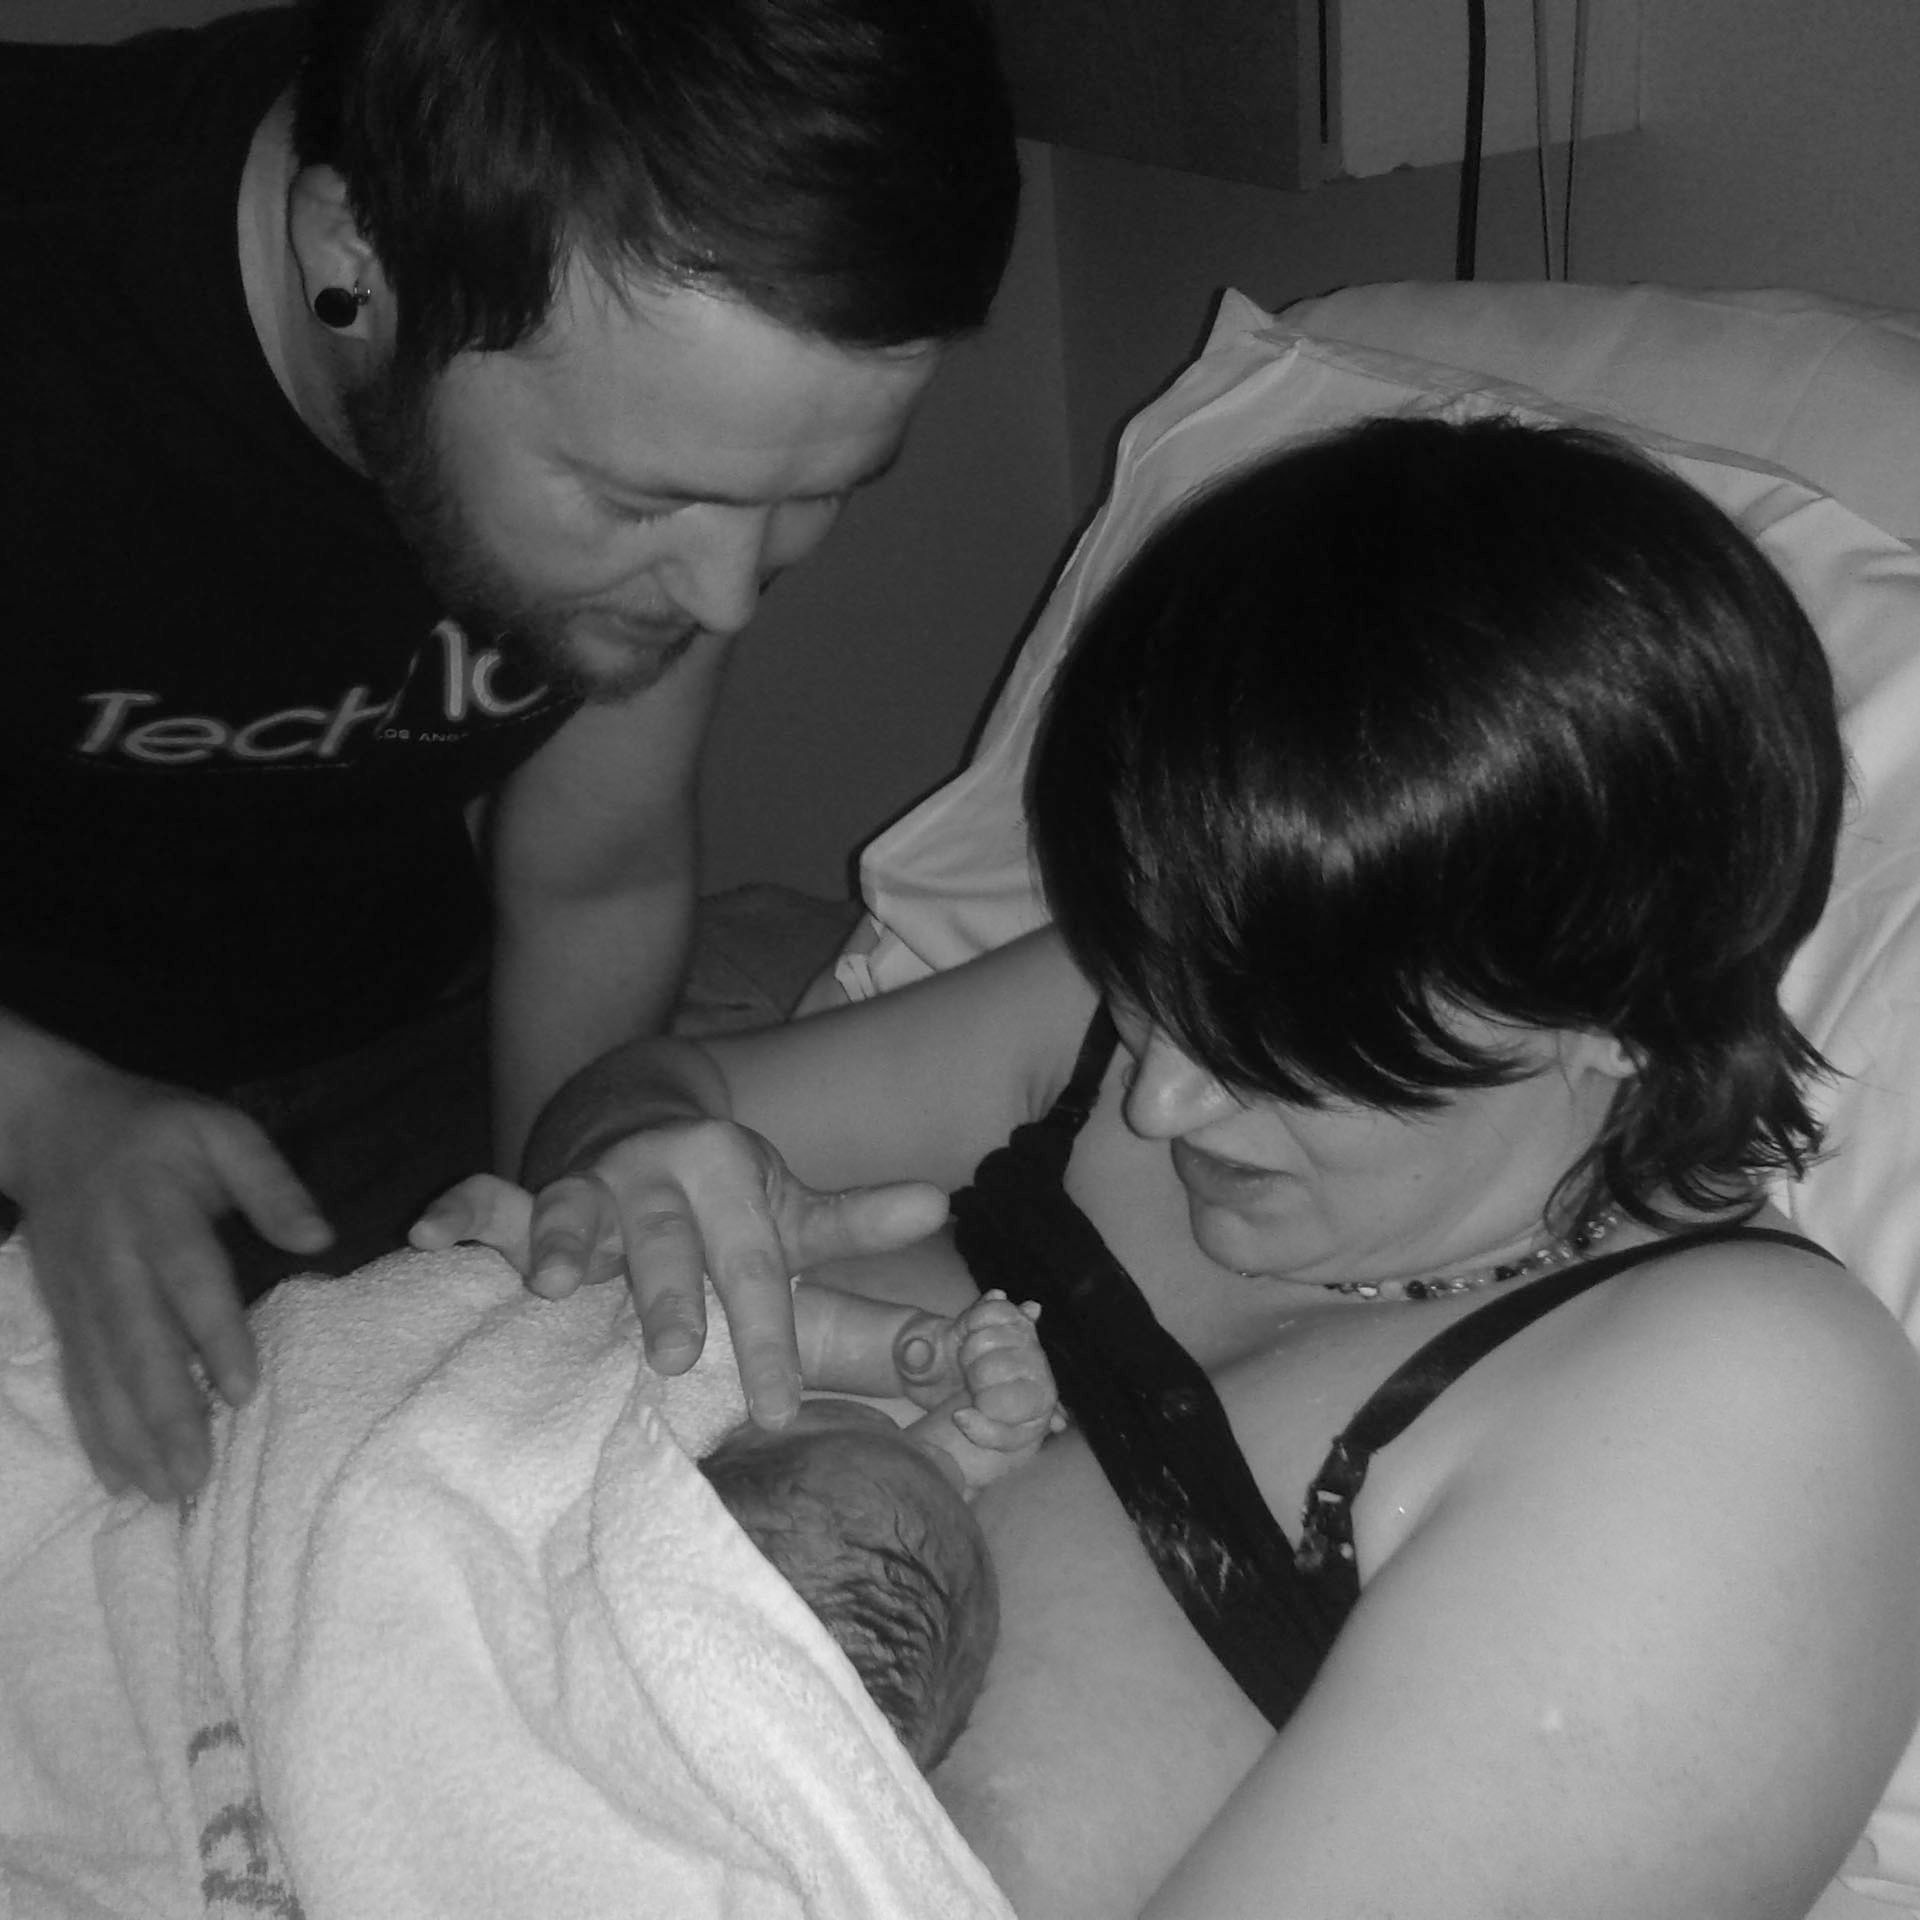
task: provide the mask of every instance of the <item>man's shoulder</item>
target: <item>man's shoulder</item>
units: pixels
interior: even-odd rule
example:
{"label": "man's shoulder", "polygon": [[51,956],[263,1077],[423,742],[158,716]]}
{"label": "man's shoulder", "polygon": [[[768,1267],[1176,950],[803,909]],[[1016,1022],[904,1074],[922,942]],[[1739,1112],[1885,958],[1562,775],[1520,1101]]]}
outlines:
{"label": "man's shoulder", "polygon": [[238,122],[249,132],[293,75],[300,42],[296,16],[285,9],[236,14],[199,29],[165,29],[102,45],[0,40],[0,209],[9,214],[70,210],[89,197],[124,195],[219,144]]}

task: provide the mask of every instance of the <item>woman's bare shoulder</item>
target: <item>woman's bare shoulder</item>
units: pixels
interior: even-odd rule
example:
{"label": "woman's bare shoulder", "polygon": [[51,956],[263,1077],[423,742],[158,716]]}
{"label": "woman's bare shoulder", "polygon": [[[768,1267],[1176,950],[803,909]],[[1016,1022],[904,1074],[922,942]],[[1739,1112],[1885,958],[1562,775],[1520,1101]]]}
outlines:
{"label": "woman's bare shoulder", "polygon": [[1811,1561],[1824,1552],[1847,1558],[1872,1534],[1920,1561],[1920,1356],[1886,1308],[1846,1269],[1809,1249],[1760,1240],[1734,1240],[1686,1249],[1623,1274],[1539,1324],[1534,1342],[1493,1360],[1487,1416],[1460,1455],[1458,1495],[1483,1476],[1494,1486],[1549,1475],[1579,1487],[1579,1511],[1666,1519],[1704,1544],[1717,1539],[1730,1556],[1781,1522]]}
{"label": "woman's bare shoulder", "polygon": [[[1211,1913],[1227,1885],[1289,1861],[1307,1914],[1336,1890],[1373,1910],[1447,1916],[1532,1908],[1542,1886],[1556,1888],[1554,1911],[1617,1920],[1651,1911],[1803,1914],[1866,1820],[1920,1713],[1920,1366],[1899,1328],[1854,1278],[1811,1253],[1750,1242],[1653,1261],[1548,1316],[1474,1369],[1455,1405],[1383,1452],[1370,1485],[1377,1551],[1358,1605],[1305,1708],[1153,1913]],[[1424,1806],[1420,1821],[1377,1819],[1330,1784],[1358,1771],[1385,1807]],[[1409,1489],[1412,1519],[1392,1517]]]}
{"label": "woman's bare shoulder", "polygon": [[1708,1419],[1730,1438],[1751,1425],[1781,1466],[1790,1449],[1806,1449],[1811,1459],[1830,1451],[1842,1462],[1851,1451],[1881,1462],[1920,1445],[1920,1355],[1882,1303],[1847,1269],[1810,1248],[1757,1239],[1738,1239],[1697,1246],[1649,1263],[1602,1288],[1563,1365],[1612,1383],[1653,1421],[1686,1425]]}

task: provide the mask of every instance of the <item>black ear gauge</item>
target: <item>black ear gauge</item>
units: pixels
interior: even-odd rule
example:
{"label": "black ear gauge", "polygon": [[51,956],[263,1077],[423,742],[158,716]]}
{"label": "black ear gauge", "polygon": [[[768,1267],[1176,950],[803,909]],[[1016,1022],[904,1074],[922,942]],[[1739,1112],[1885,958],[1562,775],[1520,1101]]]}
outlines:
{"label": "black ear gauge", "polygon": [[353,325],[360,309],[372,300],[372,292],[356,284],[351,290],[337,286],[328,286],[321,289],[312,302],[313,313],[326,325],[336,330],[345,330]]}

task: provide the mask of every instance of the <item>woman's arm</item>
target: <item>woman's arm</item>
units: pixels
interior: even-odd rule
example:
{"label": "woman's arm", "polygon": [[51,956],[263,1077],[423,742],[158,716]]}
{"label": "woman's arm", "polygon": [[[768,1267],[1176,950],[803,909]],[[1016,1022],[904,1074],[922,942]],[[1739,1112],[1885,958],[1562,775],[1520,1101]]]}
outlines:
{"label": "woman's arm", "polygon": [[1053,933],[1043,930],[963,965],[865,1002],[780,1025],[693,1042],[645,1039],[614,1050],[576,1075],[547,1106],[530,1141],[522,1178],[534,1187],[590,1164],[625,1135],[664,1120],[691,1117],[723,1118],[772,1140],[797,1178],[822,1191],[903,1179],[927,1179],[949,1188],[968,1178],[980,1155],[1045,1103],[1062,1079],[1096,1002]]}
{"label": "woman's arm", "polygon": [[[1861,1287],[1804,1256],[1741,1247],[1692,1256],[1569,1307],[1484,1364],[1487,1418],[1440,1485],[1423,1496],[1416,1466],[1376,1464],[1377,1498],[1360,1503],[1363,1597],[1308,1699],[1146,1909],[1150,1920],[1325,1920],[1358,1915],[1463,1920],[1516,1912],[1574,1920],[1641,1920],[1651,1914],[1798,1920],[1843,1861],[1913,1729],[1920,1690],[1920,1382],[1908,1343]],[[1445,1400],[1398,1445],[1434,1446]]]}
{"label": "woman's arm", "polygon": [[704,1338],[704,1282],[709,1277],[727,1312],[754,1418],[778,1425],[798,1406],[799,1378],[788,1279],[819,1261],[883,1251],[923,1238],[945,1219],[945,1191],[1065,1076],[1094,997],[1051,935],[1040,935],[874,1002],[797,1023],[699,1044],[675,1040],[634,1041],[584,1068],[551,1102],[530,1139],[524,1178],[536,1191],[522,1244],[516,1222],[508,1245],[483,1217],[499,1200],[475,1182],[447,1197],[414,1230],[420,1246],[479,1236],[509,1252],[536,1291],[555,1297],[624,1268],[636,1300],[651,1362],[667,1373],[692,1365]]}

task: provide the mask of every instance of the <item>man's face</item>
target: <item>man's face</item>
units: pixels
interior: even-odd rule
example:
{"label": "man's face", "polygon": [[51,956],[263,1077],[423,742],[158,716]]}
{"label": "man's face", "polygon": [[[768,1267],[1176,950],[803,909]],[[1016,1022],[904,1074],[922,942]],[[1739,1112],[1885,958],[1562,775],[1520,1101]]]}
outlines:
{"label": "man's face", "polygon": [[393,369],[345,397],[356,449],[448,610],[481,640],[506,642],[533,676],[612,702],[649,687],[703,634],[731,635],[745,625],[768,581],[820,543],[850,491],[882,474],[897,454],[911,411],[942,358],[938,344],[854,352],[790,331],[741,303],[694,290],[631,286],[619,292],[576,264],[541,335],[511,352],[462,354],[438,375],[418,377]]}

